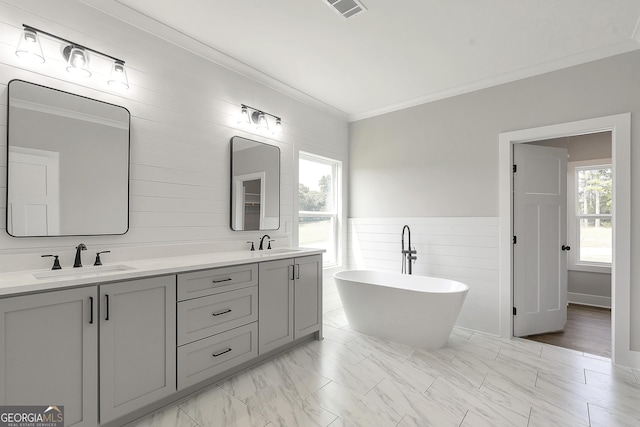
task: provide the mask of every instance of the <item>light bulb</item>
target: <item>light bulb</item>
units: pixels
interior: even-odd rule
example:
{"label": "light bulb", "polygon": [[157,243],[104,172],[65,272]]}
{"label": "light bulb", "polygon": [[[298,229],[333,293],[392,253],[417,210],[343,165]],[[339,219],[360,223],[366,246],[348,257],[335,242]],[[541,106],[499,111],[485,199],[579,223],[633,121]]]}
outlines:
{"label": "light bulb", "polygon": [[258,116],[258,118],[256,128],[259,130],[263,130],[267,131],[268,129],[268,123],[266,117],[264,113],[260,112]]}
{"label": "light bulb", "polygon": [[[88,77],[92,75],[89,69],[89,57],[87,52],[83,49],[79,47],[75,46],[70,49],[67,62],[67,71],[72,74],[77,76],[84,77]],[[65,54],[69,47],[69,46],[65,50]]]}
{"label": "light bulb", "polygon": [[115,61],[112,67],[112,69],[108,83],[109,85],[118,89],[128,89],[129,87],[127,75],[125,67],[123,61]]}
{"label": "light bulb", "polygon": [[275,124],[272,132],[274,135],[281,134],[282,132],[282,125],[281,120],[280,118],[276,118]]}
{"label": "light bulb", "polygon": [[243,126],[247,126],[251,123],[249,114],[248,110],[246,106],[242,106],[241,111],[241,115],[238,124]]}
{"label": "light bulb", "polygon": [[25,28],[21,35],[15,54],[22,59],[36,63],[43,63],[45,61],[40,43],[37,33],[31,29]]}

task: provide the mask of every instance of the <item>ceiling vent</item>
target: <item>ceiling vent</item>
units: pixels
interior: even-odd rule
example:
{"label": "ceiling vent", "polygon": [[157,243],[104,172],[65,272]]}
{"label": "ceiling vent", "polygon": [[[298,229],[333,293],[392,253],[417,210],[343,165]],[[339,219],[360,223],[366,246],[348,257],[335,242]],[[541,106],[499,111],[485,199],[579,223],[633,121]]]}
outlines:
{"label": "ceiling vent", "polygon": [[333,10],[345,19],[347,19],[363,13],[367,11],[363,4],[356,0],[325,0],[332,10]]}

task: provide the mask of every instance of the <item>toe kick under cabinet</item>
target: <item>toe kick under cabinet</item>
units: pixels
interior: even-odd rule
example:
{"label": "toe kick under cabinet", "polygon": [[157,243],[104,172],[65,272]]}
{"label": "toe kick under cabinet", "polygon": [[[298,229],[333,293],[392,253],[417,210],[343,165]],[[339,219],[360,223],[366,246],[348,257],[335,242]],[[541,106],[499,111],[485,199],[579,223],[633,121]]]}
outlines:
{"label": "toe kick under cabinet", "polygon": [[178,365],[178,389],[182,389],[212,377],[258,356],[257,336],[258,330],[258,264],[250,264],[178,274],[178,347],[177,351]]}

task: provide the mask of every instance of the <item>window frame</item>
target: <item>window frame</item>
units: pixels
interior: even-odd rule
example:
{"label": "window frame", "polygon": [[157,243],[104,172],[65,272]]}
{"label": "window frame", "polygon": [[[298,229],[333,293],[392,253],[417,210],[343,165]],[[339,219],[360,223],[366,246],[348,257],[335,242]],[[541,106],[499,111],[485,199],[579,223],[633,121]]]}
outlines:
{"label": "window frame", "polygon": [[341,231],[342,198],[341,194],[342,182],[342,161],[304,151],[299,151],[298,156],[298,175],[299,173],[299,164],[300,160],[304,160],[327,165],[331,167],[332,174],[331,187],[331,202],[332,210],[323,212],[305,211],[301,211],[298,203],[298,229],[296,233],[299,246],[300,244],[300,235],[299,231],[300,223],[299,218],[316,217],[328,218],[332,220],[331,223],[332,228],[330,238],[334,247],[335,259],[330,260],[325,256],[323,256],[323,268],[331,268],[341,266],[342,253],[341,238]]}
{"label": "window frame", "polygon": [[[610,219],[613,229],[613,211],[609,214],[579,214],[577,209],[578,203],[578,184],[577,175],[578,171],[588,169],[595,169],[608,167],[613,169],[612,159],[595,159],[593,160],[568,162],[567,167],[568,209],[567,222],[568,238],[572,249],[569,253],[569,262],[568,269],[574,271],[580,271],[602,273],[611,273],[611,269],[613,261],[613,252],[612,254],[612,263],[604,263],[579,261],[580,253],[580,218],[601,219]],[[613,251],[613,241],[612,243],[612,253]]]}

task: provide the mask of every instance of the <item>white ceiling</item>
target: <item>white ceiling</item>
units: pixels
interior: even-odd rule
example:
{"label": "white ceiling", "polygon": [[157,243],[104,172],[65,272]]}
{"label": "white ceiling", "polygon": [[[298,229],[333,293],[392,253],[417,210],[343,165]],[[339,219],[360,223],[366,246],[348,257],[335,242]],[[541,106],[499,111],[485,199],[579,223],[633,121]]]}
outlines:
{"label": "white ceiling", "polygon": [[265,80],[278,81],[347,114],[350,121],[522,78],[640,48],[640,38],[637,27],[640,14],[640,0],[360,0],[369,11],[346,21],[321,0],[90,0],[84,2],[96,5],[123,19],[134,22],[133,15],[146,15],[146,20],[137,20],[135,24],[157,34],[158,22],[194,39],[238,61],[239,68],[251,68],[265,75]]}

